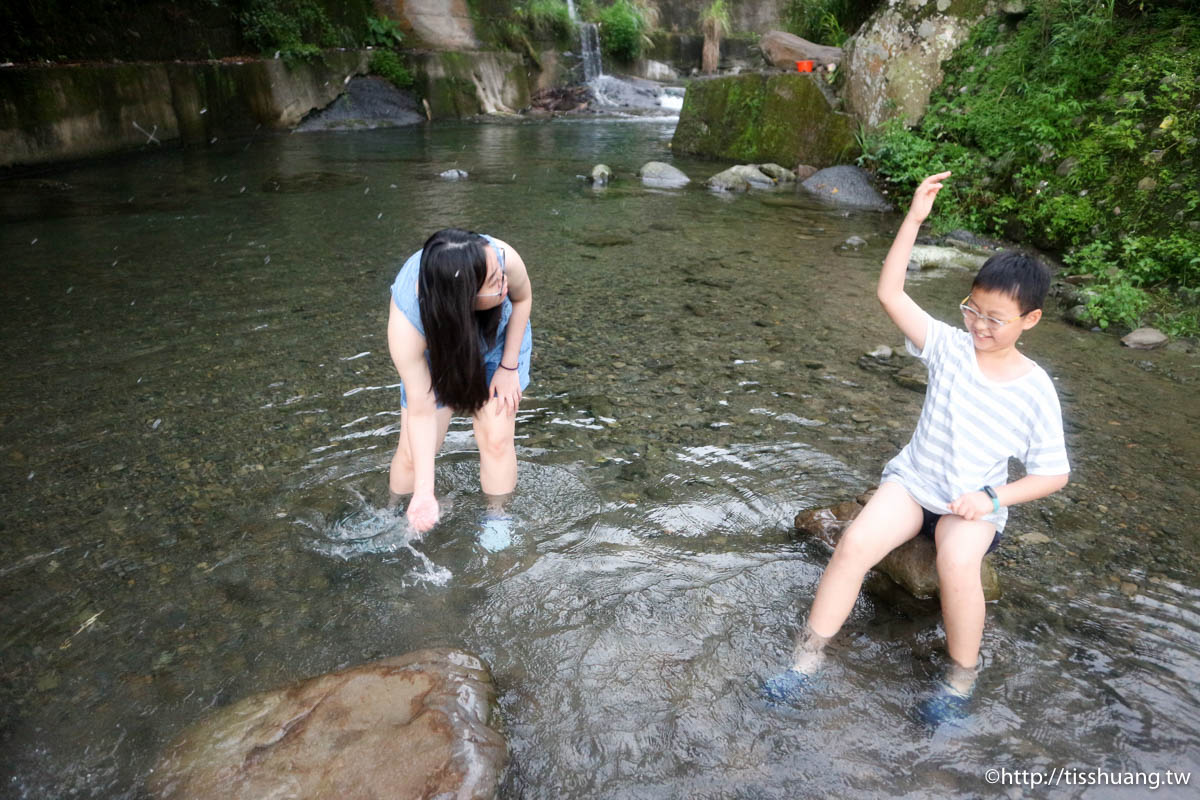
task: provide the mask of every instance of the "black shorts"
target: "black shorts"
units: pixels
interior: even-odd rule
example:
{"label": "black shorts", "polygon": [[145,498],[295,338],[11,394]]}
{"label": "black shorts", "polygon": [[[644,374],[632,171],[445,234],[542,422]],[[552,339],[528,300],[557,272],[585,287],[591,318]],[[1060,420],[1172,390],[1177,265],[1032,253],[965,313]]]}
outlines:
{"label": "black shorts", "polygon": [[[923,517],[923,521],[918,535],[925,536],[934,541],[936,546],[935,532],[937,524],[944,514],[938,514],[922,507]],[[990,553],[999,546],[1001,539],[1001,533],[997,530],[994,534],[993,540],[986,552]]]}

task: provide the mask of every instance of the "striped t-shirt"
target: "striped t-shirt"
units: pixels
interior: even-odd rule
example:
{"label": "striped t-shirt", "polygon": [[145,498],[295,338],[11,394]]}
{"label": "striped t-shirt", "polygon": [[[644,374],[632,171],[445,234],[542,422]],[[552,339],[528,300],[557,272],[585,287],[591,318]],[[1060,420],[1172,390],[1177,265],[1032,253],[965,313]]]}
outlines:
{"label": "striped t-shirt", "polygon": [[[929,317],[923,352],[918,352],[911,341],[906,340],[907,350],[927,365],[929,373],[927,393],[918,423],[910,442],[884,469],[882,480],[900,483],[921,506],[937,514],[949,513],[948,505],[963,494],[1008,483],[1008,459],[1013,456],[1023,463],[1029,475],[1063,475],[1070,469],[1064,442],[1060,405],[1051,378],[1038,365],[1014,380],[999,382],[987,378],[978,366],[971,334]],[[982,518],[1003,530],[1008,515],[1005,507]]]}

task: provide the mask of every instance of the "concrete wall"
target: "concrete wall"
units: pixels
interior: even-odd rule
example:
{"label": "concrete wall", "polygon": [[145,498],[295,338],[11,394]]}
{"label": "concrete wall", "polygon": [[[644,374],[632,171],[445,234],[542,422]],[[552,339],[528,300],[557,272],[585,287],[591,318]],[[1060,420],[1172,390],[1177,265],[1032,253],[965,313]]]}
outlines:
{"label": "concrete wall", "polygon": [[367,53],[356,51],[332,51],[325,54],[324,63],[290,65],[278,60],[248,60],[241,62],[158,63],[12,67],[0,70],[0,167],[36,164],[118,153],[152,143],[196,143],[248,133],[258,128],[290,129],[313,109],[324,107],[340,94],[348,77],[367,71]]}

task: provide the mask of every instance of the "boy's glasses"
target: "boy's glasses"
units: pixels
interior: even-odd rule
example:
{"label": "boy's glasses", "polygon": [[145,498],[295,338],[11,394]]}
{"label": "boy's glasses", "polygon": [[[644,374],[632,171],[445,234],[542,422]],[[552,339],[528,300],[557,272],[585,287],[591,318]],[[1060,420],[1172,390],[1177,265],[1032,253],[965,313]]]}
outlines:
{"label": "boy's glasses", "polygon": [[969,324],[973,323],[977,320],[982,320],[989,329],[996,330],[1005,326],[1018,319],[1022,318],[1026,314],[1020,314],[1007,320],[1001,320],[985,315],[968,305],[970,298],[969,294],[959,305],[965,321]]}
{"label": "boy's glasses", "polygon": [[477,293],[477,299],[489,299],[499,297],[503,294],[506,282],[506,271],[501,261],[499,273],[499,290],[494,292],[481,292]]}

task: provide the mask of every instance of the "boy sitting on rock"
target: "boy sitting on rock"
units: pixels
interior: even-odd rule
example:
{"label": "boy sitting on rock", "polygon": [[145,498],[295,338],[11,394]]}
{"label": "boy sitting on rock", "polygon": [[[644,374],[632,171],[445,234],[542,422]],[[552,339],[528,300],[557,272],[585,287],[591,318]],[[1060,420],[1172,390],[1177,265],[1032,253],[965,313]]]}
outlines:
{"label": "boy sitting on rock", "polygon": [[[920,534],[934,537],[947,648],[954,665],[939,692],[920,706],[919,716],[932,723],[963,715],[974,680],[985,619],[985,601],[980,577],[982,557],[998,544],[1009,506],[1045,497],[1067,485],[1069,469],[1058,400],[1051,378],[1015,347],[1021,334],[1038,324],[1050,277],[1044,266],[1026,255],[1007,250],[991,257],[981,268],[961,306],[965,331],[933,319],[904,292],[905,273],[916,237],[949,171],[924,179],[884,261],[877,288],[878,300],[907,339],[907,349],[929,367],[929,381],[923,408],[911,441],[884,469],[880,487],[844,533],[820,581],[805,630],[799,636],[792,669],[767,683],[768,696],[781,700],[803,687],[819,662],[823,645],[839,630],[851,612],[867,571],[895,548]],[[1021,459],[1028,475],[1008,484],[1008,458]]]}

